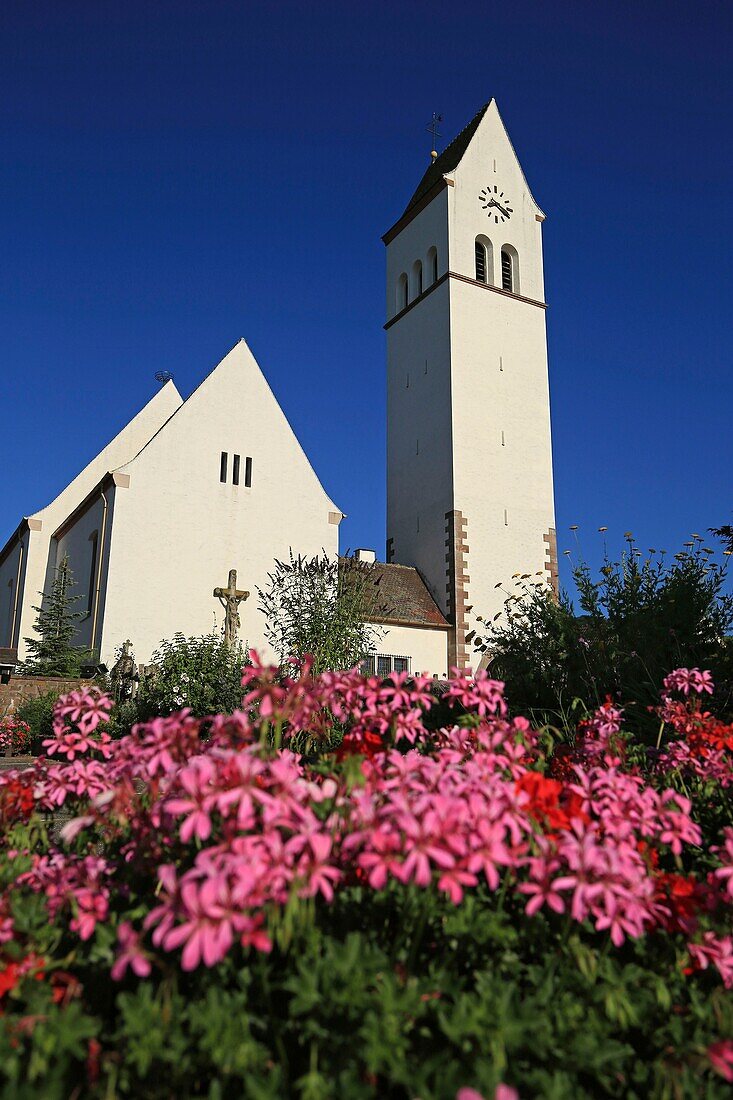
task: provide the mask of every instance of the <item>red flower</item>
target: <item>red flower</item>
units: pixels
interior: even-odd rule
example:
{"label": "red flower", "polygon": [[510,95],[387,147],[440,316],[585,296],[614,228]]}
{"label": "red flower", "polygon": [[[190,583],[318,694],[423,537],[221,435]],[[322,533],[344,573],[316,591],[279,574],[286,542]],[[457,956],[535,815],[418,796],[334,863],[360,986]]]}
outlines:
{"label": "red flower", "polygon": [[66,1005],[72,999],[76,997],[81,993],[82,987],[80,982],[71,973],[64,971],[55,971],[51,976],[50,980],[52,989],[52,999],[55,1004],[59,1004]]}
{"label": "red flower", "polygon": [[7,964],[4,970],[0,970],[0,999],[7,993],[15,989],[21,976],[19,965],[11,962]]}
{"label": "red flower", "polygon": [[552,830],[568,830],[573,820],[577,818],[587,823],[588,818],[582,809],[582,798],[575,792],[567,788],[559,781],[542,776],[539,772],[528,771],[517,781],[516,789],[528,793],[529,800],[525,807],[537,821]]}
{"label": "red flower", "polygon": [[6,825],[20,820],[27,821],[33,812],[34,804],[33,789],[31,783],[24,783],[21,776],[17,775],[8,780],[0,789],[0,817]]}
{"label": "red flower", "polygon": [[667,932],[681,932],[688,934],[693,933],[697,925],[697,917],[702,905],[702,891],[699,883],[691,876],[686,876],[675,873],[661,872],[656,875],[654,884],[655,888],[655,898],[661,911],[661,925]]}
{"label": "red flower", "polygon": [[95,1037],[88,1040],[88,1050],[86,1064],[86,1068],[88,1081],[92,1086],[98,1081],[100,1074],[100,1061],[102,1048],[100,1043]]}
{"label": "red flower", "polygon": [[381,735],[367,731],[353,734],[346,734],[336,752],[336,760],[341,761],[348,756],[355,755],[363,755],[370,759],[380,752],[384,750],[384,744]]}

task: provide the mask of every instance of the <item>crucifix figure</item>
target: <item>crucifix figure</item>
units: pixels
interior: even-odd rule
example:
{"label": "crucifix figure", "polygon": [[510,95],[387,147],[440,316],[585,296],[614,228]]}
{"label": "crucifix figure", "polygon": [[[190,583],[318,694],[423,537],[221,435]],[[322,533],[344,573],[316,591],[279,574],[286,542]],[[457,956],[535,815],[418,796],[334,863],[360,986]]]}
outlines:
{"label": "crucifix figure", "polygon": [[229,570],[228,588],[217,587],[213,591],[213,596],[217,598],[225,609],[224,642],[227,647],[233,648],[237,639],[237,630],[241,624],[238,609],[239,604],[250,596],[248,591],[238,590],[236,586],[237,576],[237,570]]}

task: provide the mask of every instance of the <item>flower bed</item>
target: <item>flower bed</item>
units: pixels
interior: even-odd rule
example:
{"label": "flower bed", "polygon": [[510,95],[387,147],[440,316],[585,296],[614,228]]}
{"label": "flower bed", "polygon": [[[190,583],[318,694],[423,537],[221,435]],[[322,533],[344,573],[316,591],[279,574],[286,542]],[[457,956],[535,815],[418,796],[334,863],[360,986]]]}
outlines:
{"label": "flower bed", "polygon": [[9,756],[18,756],[29,752],[31,744],[31,731],[28,724],[14,716],[6,716],[0,720],[0,753]]}
{"label": "flower bed", "polygon": [[[507,715],[501,684],[485,676],[452,678],[445,697],[456,723],[428,733],[422,719],[434,703],[430,681],[396,674],[384,682],[352,672],[312,676],[307,662],[286,677],[252,657],[242,710],[203,722],[182,713],[144,723],[115,743],[104,730],[112,701],[92,691],[73,692],[58,704],[53,735],[33,769],[0,777],[0,806],[7,844],[0,864],[0,1069],[10,1089],[39,1089],[47,1097],[89,1096],[414,1097],[583,1097],[726,1096],[733,1076],[733,937],[733,830],[730,826],[733,732],[704,711],[699,700],[713,689],[708,674],[681,669],[667,678],[659,714],[661,750],[650,762],[622,734],[622,712],[608,702],[561,753],[548,733]],[[72,815],[55,846],[43,818],[61,808]],[[337,749],[330,751],[334,729],[347,730]]]}

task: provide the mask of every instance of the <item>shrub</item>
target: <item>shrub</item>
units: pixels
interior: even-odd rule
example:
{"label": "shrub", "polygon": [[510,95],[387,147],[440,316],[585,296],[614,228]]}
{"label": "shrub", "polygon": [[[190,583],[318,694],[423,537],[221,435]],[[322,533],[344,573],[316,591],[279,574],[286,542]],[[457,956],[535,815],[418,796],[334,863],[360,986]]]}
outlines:
{"label": "shrub", "polygon": [[219,634],[212,633],[201,637],[185,637],[178,633],[172,639],[162,641],[152,660],[153,669],[142,682],[136,701],[137,713],[140,718],[169,714],[186,706],[198,718],[218,712],[231,712],[241,704],[241,675],[246,658],[242,647],[228,648]]}
{"label": "shrub", "polygon": [[43,694],[28,699],[18,708],[17,718],[28,726],[30,738],[28,751],[35,755],[42,752],[42,742],[53,735],[53,721],[54,709],[59,697],[59,693],[52,690]]}
{"label": "shrub", "polygon": [[669,667],[709,667],[719,686],[717,701],[719,713],[730,714],[733,709],[733,647],[729,635],[733,626],[733,597],[726,592],[727,568],[715,562],[712,551],[697,539],[692,547],[668,560],[662,555],[643,557],[629,536],[626,551],[617,562],[607,557],[596,580],[585,562],[572,569],[581,614],[577,614],[566,593],[557,602],[546,587],[521,582],[518,595],[508,598],[506,622],[490,627],[477,648],[492,656],[491,672],[505,681],[508,701],[517,713],[531,713],[571,731],[583,709],[600,705],[608,695],[625,702],[627,726],[651,742],[656,736],[656,721],[652,713],[658,686]]}
{"label": "shrub", "polygon": [[[726,1097],[733,1072],[733,936],[733,829],[729,827],[733,730],[704,711],[713,684],[708,673],[681,669],[668,676],[660,709],[659,753],[635,755],[624,736],[621,713],[607,703],[583,725],[573,749],[558,753],[548,735],[507,714],[501,684],[482,675],[451,680],[444,698],[462,717],[439,731],[426,732],[422,718],[432,705],[429,680],[394,674],[384,682],[352,672],[311,676],[307,663],[288,678],[259,663],[245,670],[243,709],[205,724],[185,714],[155,719],[116,743],[102,731],[112,702],[95,692],[75,692],[57,707],[58,730],[33,771],[0,776],[0,810],[8,842],[0,857],[0,1070],[8,1095],[88,1096],[367,1098],[516,1097],[593,1098]],[[308,766],[285,746],[301,735],[326,740],[332,715],[348,729],[338,752]],[[59,805],[72,815],[55,847],[38,816]],[[717,820],[694,817],[702,799],[729,805]]]}

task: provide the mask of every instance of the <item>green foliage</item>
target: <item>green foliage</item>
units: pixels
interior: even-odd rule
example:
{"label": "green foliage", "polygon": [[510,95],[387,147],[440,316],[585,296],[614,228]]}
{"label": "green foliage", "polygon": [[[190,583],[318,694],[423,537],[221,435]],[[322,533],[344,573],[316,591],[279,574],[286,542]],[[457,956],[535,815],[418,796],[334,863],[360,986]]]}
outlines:
{"label": "green foliage", "polygon": [[[166,715],[188,706],[196,717],[204,717],[217,712],[230,713],[242,704],[241,671],[247,660],[241,645],[231,649],[226,646],[220,634],[212,633],[199,637],[187,637],[177,633],[172,639],[162,641],[152,658],[153,671],[143,679],[135,704],[137,719],[142,720],[158,715]],[[133,708],[128,705],[124,710],[127,722],[132,718]]]}
{"label": "green foliage", "polygon": [[27,699],[18,710],[17,715],[20,720],[27,723],[30,729],[31,739],[30,753],[37,755],[42,751],[42,740],[52,737],[53,708],[59,696],[58,692],[50,691],[35,697]]}
{"label": "green foliage", "polygon": [[51,592],[42,594],[42,605],[33,608],[37,613],[35,627],[38,637],[25,638],[28,656],[21,670],[23,675],[75,678],[79,676],[82,664],[90,658],[88,651],[75,647],[71,643],[76,631],[76,623],[85,616],[80,612],[76,612],[71,609],[84,596],[70,594],[75,584],[67,556],[64,556],[54,575]]}
{"label": "green foliage", "polygon": [[380,630],[366,619],[380,611],[377,574],[374,565],[349,557],[334,559],[325,554],[308,559],[291,554],[288,562],[276,561],[274,571],[268,575],[269,586],[265,589],[258,589],[259,607],[266,619],[265,636],[283,664],[289,657],[312,656],[314,673],[355,667],[374,647]]}
{"label": "green foliage", "polygon": [[643,558],[630,537],[619,562],[606,558],[597,579],[583,561],[572,570],[581,613],[577,615],[566,593],[557,602],[546,588],[527,583],[507,603],[507,622],[490,629],[477,648],[492,654],[491,673],[507,682],[507,698],[515,712],[530,713],[566,728],[573,728],[585,707],[592,709],[610,694],[626,707],[626,725],[652,740],[659,725],[648,710],[658,701],[658,685],[669,670],[680,667],[697,667],[711,670],[716,684],[716,701],[721,714],[729,713],[733,702],[733,647],[728,636],[733,625],[733,596],[726,594],[726,567],[713,561],[712,552],[696,541],[693,547],[668,560],[663,554]]}
{"label": "green foliage", "polygon": [[[40,1021],[27,1030],[0,1029],[0,1073],[7,1095],[64,1100],[84,1081],[84,1096],[184,1100],[195,1097],[318,1100],[453,1100],[459,1088],[470,1085],[490,1099],[499,1081],[510,1081],[523,1097],[583,1100],[725,1100],[729,1085],[714,1073],[704,1051],[733,1028],[731,996],[705,975],[685,978],[669,939],[657,935],[608,953],[603,937],[577,932],[564,937],[543,917],[524,923],[520,912],[481,889],[457,908],[433,891],[393,889],[378,895],[355,886],[344,890],[337,906],[320,912],[318,923],[302,919],[289,948],[276,948],[270,957],[243,953],[214,970],[166,971],[145,982],[129,975],[120,986],[102,979],[98,968],[89,967],[82,998],[61,1010],[51,1003],[48,981],[25,980],[20,1003]],[[89,1077],[89,1039],[101,1045],[96,1079]]]}

